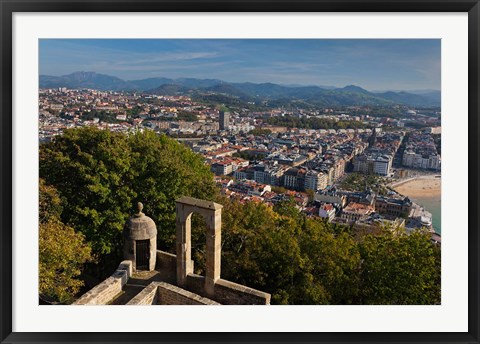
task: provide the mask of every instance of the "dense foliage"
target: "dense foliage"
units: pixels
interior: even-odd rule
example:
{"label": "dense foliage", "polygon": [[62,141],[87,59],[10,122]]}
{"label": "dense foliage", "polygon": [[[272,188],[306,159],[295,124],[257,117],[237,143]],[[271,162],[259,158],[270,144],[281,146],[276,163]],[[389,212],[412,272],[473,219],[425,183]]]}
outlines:
{"label": "dense foliage", "polygon": [[68,130],[52,142],[40,146],[40,175],[50,185],[54,185],[60,194],[63,206],[62,221],[84,234],[94,252],[102,257],[111,254],[109,261],[113,261],[117,264],[123,242],[121,234],[126,221],[133,212],[136,202],[141,201],[145,204],[145,212],[153,218],[159,229],[159,247],[173,248],[175,227],[175,199],[183,195],[208,199],[212,197],[216,190],[211,174],[200,157],[184,146],[165,136],[159,136],[152,131],[139,132],[128,135],[90,128]]}
{"label": "dense foliage", "polygon": [[260,136],[263,135],[268,135],[272,133],[271,130],[267,129],[260,128],[256,128],[247,133],[250,135]]}
{"label": "dense foliage", "polygon": [[429,233],[415,232],[409,235],[395,236],[389,232],[381,236],[367,236],[360,246],[360,250],[363,261],[361,274],[362,286],[362,303],[367,304],[440,304],[440,249],[429,241]]}
{"label": "dense foliage", "polygon": [[362,191],[366,189],[371,189],[380,195],[384,195],[388,194],[388,190],[385,185],[385,180],[383,177],[373,174],[350,173],[344,177],[339,186],[339,188],[349,191]]}
{"label": "dense foliage", "polygon": [[440,249],[430,242],[430,237],[428,233],[419,232],[409,235],[402,233],[396,235],[385,229],[380,235],[367,235],[359,240],[351,234],[349,228],[339,228],[320,220],[307,218],[286,203],[274,209],[262,204],[248,203],[244,205],[224,199],[222,277],[271,293],[273,304],[440,304]]}
{"label": "dense foliage", "polygon": [[46,185],[41,178],[39,186],[39,294],[44,298],[51,302],[70,303],[84,282],[77,278],[81,273],[83,264],[92,260],[91,249],[86,243],[82,234],[77,232],[72,228],[62,223],[59,218],[62,212],[60,199],[56,191],[53,187]]}
{"label": "dense foliage", "polygon": [[288,127],[291,128],[318,129],[363,129],[367,127],[360,121],[337,121],[329,119],[313,117],[308,118],[304,117],[300,118],[292,116],[278,116],[269,118],[265,121],[269,124]]}

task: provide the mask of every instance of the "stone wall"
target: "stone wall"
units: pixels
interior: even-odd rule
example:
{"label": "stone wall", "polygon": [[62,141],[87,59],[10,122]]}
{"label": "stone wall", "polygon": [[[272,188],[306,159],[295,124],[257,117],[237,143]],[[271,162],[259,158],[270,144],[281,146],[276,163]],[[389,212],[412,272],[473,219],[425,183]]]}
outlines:
{"label": "stone wall", "polygon": [[219,305],[219,303],[196,294],[180,288],[176,286],[162,282],[158,282],[158,293],[159,297],[158,303],[164,305]]}
{"label": "stone wall", "polygon": [[223,304],[250,305],[269,305],[271,296],[270,294],[247,287],[236,283],[221,279],[218,279],[215,284],[215,300]]}
{"label": "stone wall", "polygon": [[190,290],[201,295],[205,295],[204,287],[205,283],[205,277],[200,275],[194,274],[190,274],[187,276],[187,280],[186,289]]}
{"label": "stone wall", "polygon": [[[176,255],[160,250],[156,250],[156,265],[155,269],[161,272],[163,276],[167,276],[168,280],[176,281],[177,266]],[[194,262],[192,259],[190,265],[194,269]]]}
{"label": "stone wall", "polygon": [[170,275],[171,274],[176,275],[176,256],[177,255],[166,252],[157,249],[156,253],[157,257],[156,262],[156,270],[163,271]]}
{"label": "stone wall", "polygon": [[126,304],[129,305],[153,305],[157,304],[166,305],[219,305],[219,303],[175,286],[164,282],[151,282],[146,288]]}
{"label": "stone wall", "polygon": [[75,305],[105,305],[112,301],[116,296],[122,292],[122,287],[125,285],[132,274],[132,269],[133,265],[132,261],[122,261],[122,262],[114,273],[108,278],[83,295],[72,304]]}
{"label": "stone wall", "polygon": [[236,283],[221,279],[217,280],[214,285],[214,295],[209,297],[204,288],[205,282],[205,277],[193,274],[189,274],[187,277],[187,283],[186,288],[200,295],[207,296],[211,299],[221,304],[230,305],[269,305],[270,303],[271,295]]}
{"label": "stone wall", "polygon": [[157,283],[153,282],[154,283],[151,283],[138,294],[127,303],[126,305],[147,305],[158,304],[158,300]]}

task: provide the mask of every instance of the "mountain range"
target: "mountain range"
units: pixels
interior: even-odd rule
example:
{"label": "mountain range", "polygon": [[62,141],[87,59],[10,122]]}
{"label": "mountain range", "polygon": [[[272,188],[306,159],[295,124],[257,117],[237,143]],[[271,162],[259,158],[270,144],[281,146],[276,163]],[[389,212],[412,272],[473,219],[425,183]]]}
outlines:
{"label": "mountain range", "polygon": [[199,95],[218,94],[241,99],[245,101],[274,100],[285,100],[304,101],[311,104],[328,106],[345,105],[389,105],[398,104],[410,106],[440,106],[441,95],[440,91],[431,90],[410,92],[399,91],[373,92],[368,91],[358,86],[352,85],[341,88],[337,88],[329,86],[288,86],[271,83],[236,83],[213,79],[179,78],[175,79],[159,77],[136,80],[124,80],[117,77],[93,72],[75,72],[67,75],[57,76],[40,75],[40,88],[51,88],[66,87],[72,89],[90,88],[100,90],[123,91],[139,91],[151,94],[164,95]]}

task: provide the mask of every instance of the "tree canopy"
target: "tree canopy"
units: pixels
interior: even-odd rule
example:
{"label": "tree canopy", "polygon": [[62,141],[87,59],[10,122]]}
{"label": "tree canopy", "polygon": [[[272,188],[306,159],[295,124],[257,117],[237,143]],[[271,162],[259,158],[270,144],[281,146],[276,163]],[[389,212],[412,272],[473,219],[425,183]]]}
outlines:
{"label": "tree canopy", "polygon": [[331,224],[318,219],[310,219],[299,213],[295,207],[287,202],[273,208],[266,205],[249,202],[242,204],[229,200],[223,200],[224,208],[222,229],[222,277],[271,293],[273,304],[440,304],[440,248],[431,242],[429,234],[419,231],[408,235],[404,232],[394,233],[387,229],[375,235],[368,235],[358,240],[348,228],[342,230]]}
{"label": "tree canopy", "polygon": [[72,228],[62,223],[59,219],[61,213],[60,200],[56,191],[52,186],[47,186],[41,178],[39,186],[39,214],[39,294],[53,302],[70,303],[83,285],[83,281],[78,278],[83,268],[83,264],[92,260],[91,249],[86,243],[82,234],[77,232]]}
{"label": "tree canopy", "polygon": [[394,304],[398,305],[419,304],[440,304],[440,248],[432,244],[428,233],[418,231],[407,235],[394,235],[388,231],[381,236],[367,236],[360,246],[361,255],[363,259],[362,276],[362,304]]}
{"label": "tree canopy", "polygon": [[49,184],[55,186],[61,197],[63,209],[61,217],[62,221],[84,234],[94,253],[103,256],[113,253],[112,260],[119,257],[123,243],[122,231],[126,221],[133,212],[136,202],[140,201],[145,204],[145,212],[157,223],[159,246],[173,251],[175,228],[175,199],[183,195],[207,199],[211,199],[216,191],[212,175],[199,156],[174,140],[162,135],[158,135],[152,131],[134,132],[129,135],[91,128],[67,130],[52,142],[40,146],[40,175]]}
{"label": "tree canopy", "polygon": [[288,115],[286,116],[268,117],[265,122],[271,125],[276,125],[294,128],[317,129],[363,129],[367,127],[363,122],[359,121],[347,121],[343,120],[337,121],[330,119],[314,117],[307,118],[307,117],[298,118],[298,117]]}

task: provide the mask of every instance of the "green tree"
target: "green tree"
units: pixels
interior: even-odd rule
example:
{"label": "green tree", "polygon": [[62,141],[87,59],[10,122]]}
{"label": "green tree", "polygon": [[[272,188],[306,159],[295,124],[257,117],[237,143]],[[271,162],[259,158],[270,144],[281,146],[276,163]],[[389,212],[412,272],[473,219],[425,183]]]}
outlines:
{"label": "green tree", "polygon": [[256,129],[252,129],[248,134],[253,134],[251,135],[257,136],[268,135],[272,133],[271,130],[267,129],[259,128],[254,128]]}
{"label": "green tree", "polygon": [[383,235],[377,236],[370,235],[365,237],[360,247],[361,256],[363,261],[362,270],[363,304],[398,304],[402,305],[413,304],[440,304],[440,248],[431,242],[429,233],[418,231],[408,234],[396,235],[386,230]]}
{"label": "green tree", "polygon": [[222,245],[222,277],[271,293],[273,304],[325,304],[330,302],[331,298],[315,268],[316,260],[319,256],[313,253],[323,252],[317,250],[318,241],[312,241],[310,229],[317,232],[324,227],[317,221],[317,227],[309,226],[306,219],[299,214],[298,210],[286,202],[279,209],[282,214],[263,204],[258,204],[250,202],[243,204],[233,201],[224,201]]}
{"label": "green tree", "polygon": [[135,193],[130,186],[135,177],[131,159],[132,154],[126,136],[90,128],[66,130],[64,135],[57,137],[53,142],[40,146],[40,176],[57,189],[62,200],[63,211],[61,218],[64,223],[75,228],[83,234],[91,245],[95,254],[103,255],[113,253],[120,248],[122,241],[121,233],[130,211],[130,206],[134,201]]}
{"label": "green tree", "polygon": [[46,184],[44,179],[40,178],[39,181],[39,223],[46,223],[51,220],[58,220],[60,217],[62,211],[61,200],[55,188]]}
{"label": "green tree", "polygon": [[63,206],[62,221],[84,234],[94,252],[101,258],[99,266],[104,268],[104,275],[110,273],[120,258],[123,243],[122,232],[125,222],[131,214],[137,201],[141,201],[145,204],[144,212],[157,223],[159,248],[174,251],[175,219],[175,199],[184,195],[207,199],[212,199],[217,191],[211,173],[200,156],[194,153],[174,140],[164,136],[160,136],[149,130],[127,134],[104,131],[93,128],[70,129],[50,143],[40,146],[40,176],[59,191]]}
{"label": "green tree", "polygon": [[39,293],[41,297],[47,298],[53,302],[66,303],[70,303],[83,285],[83,282],[77,278],[81,273],[83,264],[92,260],[91,249],[85,242],[84,237],[81,233],[76,233],[74,229],[60,222],[59,217],[61,213],[60,200],[57,193],[53,187],[45,185],[44,181],[41,178],[39,192],[40,199],[39,236]]}
{"label": "green tree", "polygon": [[281,215],[288,216],[296,219],[300,219],[301,215],[300,211],[296,208],[296,204],[294,199],[291,195],[288,199],[282,200],[276,203],[273,208],[275,212],[276,212]]}
{"label": "green tree", "polygon": [[348,233],[343,232],[339,234],[334,233],[334,228],[331,224],[325,223],[317,219],[308,219],[303,226],[301,238],[302,251],[309,261],[309,267],[311,275],[315,278],[317,284],[322,285],[326,292],[326,303],[333,304],[354,304],[358,302],[359,295],[360,273],[360,256],[357,243],[354,240]]}

